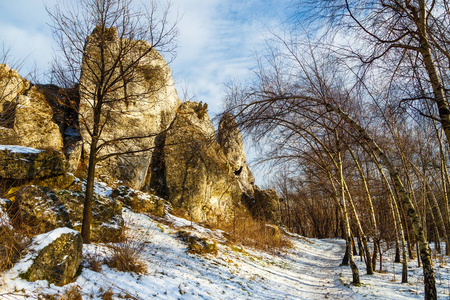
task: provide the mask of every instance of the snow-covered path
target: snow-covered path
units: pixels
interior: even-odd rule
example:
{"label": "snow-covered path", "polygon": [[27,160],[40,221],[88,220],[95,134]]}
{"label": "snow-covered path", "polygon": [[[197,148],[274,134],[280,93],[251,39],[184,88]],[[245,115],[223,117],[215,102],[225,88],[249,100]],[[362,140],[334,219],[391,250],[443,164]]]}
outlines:
{"label": "snow-covered path", "polygon": [[291,280],[298,282],[295,286],[298,291],[292,295],[292,299],[356,299],[359,297],[354,292],[343,285],[340,279],[340,265],[345,249],[345,245],[343,240],[322,240],[299,238],[293,239],[294,246],[293,250],[284,259],[288,258],[291,262],[290,265],[293,266]]}
{"label": "snow-covered path", "polygon": [[[164,222],[153,218],[124,209],[123,213],[128,232],[129,240],[145,244],[140,256],[147,268],[147,273],[139,275],[117,271],[103,264],[99,273],[85,267],[75,282],[63,287],[58,287],[45,281],[27,282],[21,279],[12,270],[2,274],[0,282],[0,299],[37,299],[39,295],[64,293],[67,288],[75,285],[79,286],[84,299],[102,300],[106,291],[111,291],[114,295],[113,299],[123,299],[128,295],[137,300],[156,299],[172,300],[199,299],[229,300],[234,299],[265,300],[286,299],[290,300],[331,299],[419,299],[423,298],[421,269],[414,266],[414,261],[410,265],[410,284],[400,284],[397,270],[397,277],[393,277],[392,262],[386,260],[394,256],[385,254],[384,272],[365,276],[364,262],[357,260],[362,283],[362,287],[355,287],[349,284],[351,280],[351,272],[349,266],[340,266],[346,241],[330,239],[324,240],[306,238],[293,234],[289,234],[293,247],[280,253],[270,253],[227,243],[220,230],[211,230],[186,220],[169,215]],[[218,254],[200,256],[186,253],[186,244],[179,239],[176,233],[180,230],[186,230],[194,234],[217,241]],[[447,260],[442,260],[437,264],[439,291],[439,299],[448,299],[450,282],[450,268]],[[107,246],[103,244],[84,245],[84,256],[96,256],[100,262],[104,261],[109,251]]]}

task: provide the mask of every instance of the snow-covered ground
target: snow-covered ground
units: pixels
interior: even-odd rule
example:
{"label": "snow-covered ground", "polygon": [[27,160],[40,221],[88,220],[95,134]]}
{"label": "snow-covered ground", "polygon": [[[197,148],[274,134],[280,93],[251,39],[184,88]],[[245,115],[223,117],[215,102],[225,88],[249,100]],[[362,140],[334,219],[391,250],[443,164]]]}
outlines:
{"label": "snow-covered ground", "polygon": [[[43,281],[27,282],[17,277],[17,272],[14,268],[0,275],[0,299],[37,299],[37,294],[61,294],[68,288],[79,285],[84,299],[102,299],[102,295],[108,290],[114,293],[113,299],[122,299],[128,297],[132,299],[322,299],[423,299],[423,292],[421,270],[415,261],[410,261],[409,284],[401,284],[401,265],[392,263],[392,252],[384,253],[384,272],[370,276],[365,274],[364,264],[357,256],[357,260],[363,285],[357,288],[349,284],[351,280],[351,272],[349,267],[339,265],[343,256],[344,240],[322,240],[305,238],[294,234],[290,236],[293,247],[282,252],[272,254],[221,242],[225,241],[221,231],[208,229],[186,220],[170,215],[162,222],[143,214],[138,214],[125,208],[123,212],[129,240],[146,244],[140,255],[145,264],[148,272],[142,275],[117,271],[103,264],[100,272],[95,272],[85,267],[75,282],[63,287],[58,287]],[[189,231],[196,235],[216,240],[218,244],[218,252],[216,256],[211,254],[200,256],[186,253],[187,245],[176,237],[176,232],[182,229]],[[439,299],[449,299],[450,279],[448,259],[438,257],[435,262]],[[102,244],[84,245],[83,253],[84,257],[93,256],[102,261],[107,255],[109,248]],[[98,188],[108,194],[108,189],[103,186]]]}

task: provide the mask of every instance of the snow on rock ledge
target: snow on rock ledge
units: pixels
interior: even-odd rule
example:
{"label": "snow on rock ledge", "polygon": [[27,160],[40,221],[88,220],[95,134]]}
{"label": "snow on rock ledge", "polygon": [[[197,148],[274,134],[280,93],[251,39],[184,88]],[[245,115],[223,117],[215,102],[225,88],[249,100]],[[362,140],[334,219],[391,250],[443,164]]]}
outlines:
{"label": "snow on rock ledge", "polygon": [[55,150],[39,150],[32,148],[17,146],[10,146],[0,145],[0,177],[10,179],[15,179],[19,180],[24,179],[34,179],[58,176],[65,174],[66,168],[66,161],[63,153]]}

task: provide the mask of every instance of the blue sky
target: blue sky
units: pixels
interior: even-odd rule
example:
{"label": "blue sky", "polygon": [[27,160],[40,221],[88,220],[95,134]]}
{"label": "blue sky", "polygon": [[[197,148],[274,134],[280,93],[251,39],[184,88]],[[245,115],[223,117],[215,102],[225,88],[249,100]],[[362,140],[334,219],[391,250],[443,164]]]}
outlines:
{"label": "blue sky", "polygon": [[[245,80],[251,73],[251,68],[255,65],[254,52],[262,50],[268,28],[276,29],[281,20],[286,19],[289,13],[286,9],[292,0],[173,0],[173,5],[183,17],[179,23],[178,54],[175,60],[170,64],[179,95],[182,101],[185,90],[190,97],[195,96],[195,100],[208,103],[211,116],[221,111],[224,94],[223,84],[230,79],[238,79]],[[11,60],[18,60],[27,59],[20,73],[25,76],[34,65],[42,72],[48,70],[52,59],[54,44],[50,28],[47,24],[49,20],[44,4],[51,7],[59,0],[0,0],[0,42],[7,46],[12,46],[12,55]]]}
{"label": "blue sky", "polygon": [[[178,53],[177,57],[171,64],[174,79],[181,99],[185,89],[190,96],[195,96],[196,100],[205,102],[209,104],[211,114],[220,112],[223,95],[223,83],[232,78],[238,78],[242,79],[248,76],[251,68],[254,64],[253,53],[261,49],[264,45],[264,38],[267,32],[267,28],[275,28],[280,20],[284,19],[287,14],[285,9],[291,0],[251,0],[247,1],[229,0],[174,0],[173,4],[178,11],[182,18],[179,24]],[[45,9],[44,4],[50,7],[59,1],[55,0],[0,0],[0,40],[4,45],[13,47],[11,60],[27,60],[21,71],[21,75],[26,75],[33,66],[37,66],[40,72],[45,72],[49,68],[55,46],[48,23],[50,22]]]}

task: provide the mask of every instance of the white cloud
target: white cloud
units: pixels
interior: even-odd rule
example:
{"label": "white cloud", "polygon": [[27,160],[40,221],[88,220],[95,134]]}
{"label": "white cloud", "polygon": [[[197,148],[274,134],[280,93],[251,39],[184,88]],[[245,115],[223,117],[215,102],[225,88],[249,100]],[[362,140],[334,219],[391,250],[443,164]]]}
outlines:
{"label": "white cloud", "polygon": [[223,96],[223,83],[229,79],[237,77],[242,79],[250,74],[249,70],[254,63],[252,52],[262,47],[266,31],[266,27],[278,20],[287,2],[273,1],[217,1],[195,0],[179,0],[176,4],[180,5],[180,10],[184,15],[180,23],[179,54],[177,58],[171,66],[173,71],[176,82],[187,82],[192,94],[196,94],[200,101],[208,102],[211,114],[220,113]]}
{"label": "white cloud", "polygon": [[34,65],[41,70],[48,70],[52,59],[52,38],[40,32],[31,32],[25,29],[10,25],[0,24],[0,30],[3,41],[7,46],[11,46],[11,59],[14,61],[20,60],[25,60],[25,63],[21,73],[24,75],[29,72]]}

